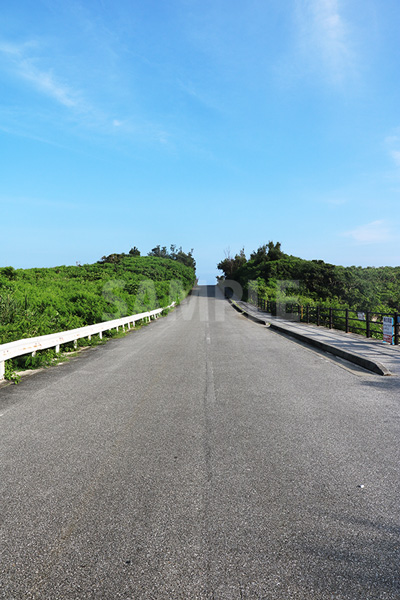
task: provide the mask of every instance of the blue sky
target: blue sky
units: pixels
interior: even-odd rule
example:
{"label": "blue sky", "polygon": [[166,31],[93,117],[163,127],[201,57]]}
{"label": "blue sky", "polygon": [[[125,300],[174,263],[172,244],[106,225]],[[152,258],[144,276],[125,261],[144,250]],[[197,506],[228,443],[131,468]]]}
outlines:
{"label": "blue sky", "polygon": [[34,267],[93,262],[112,252],[127,252],[134,244],[145,254],[156,245],[178,244],[186,251],[194,248],[200,282],[215,282],[216,264],[229,252],[233,255],[244,246],[247,255],[269,240],[280,241],[285,253],[345,265],[400,265],[400,3],[396,0],[140,0],[6,0],[2,5],[0,20],[0,210],[0,266]]}

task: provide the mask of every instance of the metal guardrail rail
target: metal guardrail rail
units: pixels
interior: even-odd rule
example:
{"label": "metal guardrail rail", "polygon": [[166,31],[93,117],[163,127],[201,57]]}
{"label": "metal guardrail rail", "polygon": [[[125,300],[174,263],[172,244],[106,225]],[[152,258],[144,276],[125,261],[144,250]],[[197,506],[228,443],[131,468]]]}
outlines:
{"label": "metal guardrail rail", "polygon": [[135,326],[135,322],[143,319],[146,320],[156,319],[164,310],[175,306],[175,302],[169,306],[109,321],[103,322],[66,331],[18,340],[0,345],[0,381],[4,380],[5,370],[5,361],[14,358],[28,354],[35,355],[36,351],[52,348],[58,353],[62,345],[73,341],[76,346],[78,339],[87,338],[90,340],[93,335],[97,335],[101,338],[104,331],[108,331],[112,329],[118,330],[121,326],[125,331],[125,326],[129,329]]}
{"label": "metal guardrail rail", "polygon": [[350,332],[364,335],[368,338],[382,339],[383,335],[383,317],[389,317],[393,319],[393,328],[392,343],[398,345],[400,341],[400,312],[386,313],[374,311],[359,312],[347,308],[341,309],[323,306],[306,306],[293,303],[278,303],[274,301],[259,300],[258,304],[258,308],[276,316],[278,314],[284,318],[290,318],[290,315],[296,315],[298,322],[309,323],[313,323],[320,326],[342,330],[348,333]]}

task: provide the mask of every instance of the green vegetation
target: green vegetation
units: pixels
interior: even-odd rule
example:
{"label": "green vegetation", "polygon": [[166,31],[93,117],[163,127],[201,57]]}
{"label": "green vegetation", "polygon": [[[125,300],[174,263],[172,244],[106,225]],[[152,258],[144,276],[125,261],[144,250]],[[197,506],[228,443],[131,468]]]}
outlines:
{"label": "green vegetation", "polygon": [[167,257],[158,256],[152,251],[151,256],[143,257],[135,246],[128,254],[113,254],[102,258],[98,263],[79,266],[61,266],[53,268],[17,269],[10,267],[0,268],[0,344],[31,337],[67,330],[167,306],[174,301],[179,302],[192,287],[195,281],[195,262],[191,253],[185,254],[181,248],[177,251],[172,245]]}
{"label": "green vegetation", "polygon": [[9,381],[14,382],[12,383],[17,384],[21,381],[21,376],[17,374],[14,370],[14,366],[13,361],[7,361],[5,364],[5,369],[4,378]]}
{"label": "green vegetation", "polygon": [[320,260],[306,260],[284,253],[279,242],[275,243],[271,241],[251,254],[248,260],[243,249],[233,257],[228,256],[218,264],[218,268],[225,274],[219,279],[234,280],[242,286],[245,300],[257,295],[259,299],[264,300],[295,302],[304,306],[324,305],[339,308],[347,307],[359,311],[392,312],[400,310],[400,267],[346,267],[333,265]]}

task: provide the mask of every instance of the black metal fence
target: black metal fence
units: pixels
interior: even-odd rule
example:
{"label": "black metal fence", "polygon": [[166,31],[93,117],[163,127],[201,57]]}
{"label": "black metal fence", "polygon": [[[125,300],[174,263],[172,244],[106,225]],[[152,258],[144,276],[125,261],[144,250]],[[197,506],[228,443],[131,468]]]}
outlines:
{"label": "black metal fence", "polygon": [[341,309],[331,307],[319,306],[302,305],[291,303],[279,303],[275,301],[259,300],[258,307],[274,316],[277,316],[306,323],[311,323],[321,326],[342,330],[347,333],[352,332],[364,335],[368,338],[383,339],[383,317],[391,317],[393,320],[393,328],[392,343],[399,345],[400,322],[400,313],[396,312],[392,313],[384,313],[371,311],[359,312],[347,308]]}

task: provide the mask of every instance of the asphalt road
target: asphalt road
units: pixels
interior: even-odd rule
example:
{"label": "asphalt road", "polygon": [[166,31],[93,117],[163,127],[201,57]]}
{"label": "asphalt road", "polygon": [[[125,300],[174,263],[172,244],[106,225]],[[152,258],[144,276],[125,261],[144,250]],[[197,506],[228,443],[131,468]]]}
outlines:
{"label": "asphalt road", "polygon": [[400,599],[400,472],[400,379],[356,372],[242,317],[215,293],[215,287],[201,287],[167,318],[89,351],[69,363],[36,374],[19,385],[0,388],[1,466],[1,599],[132,599],[226,599],[347,599],[351,600]]}

